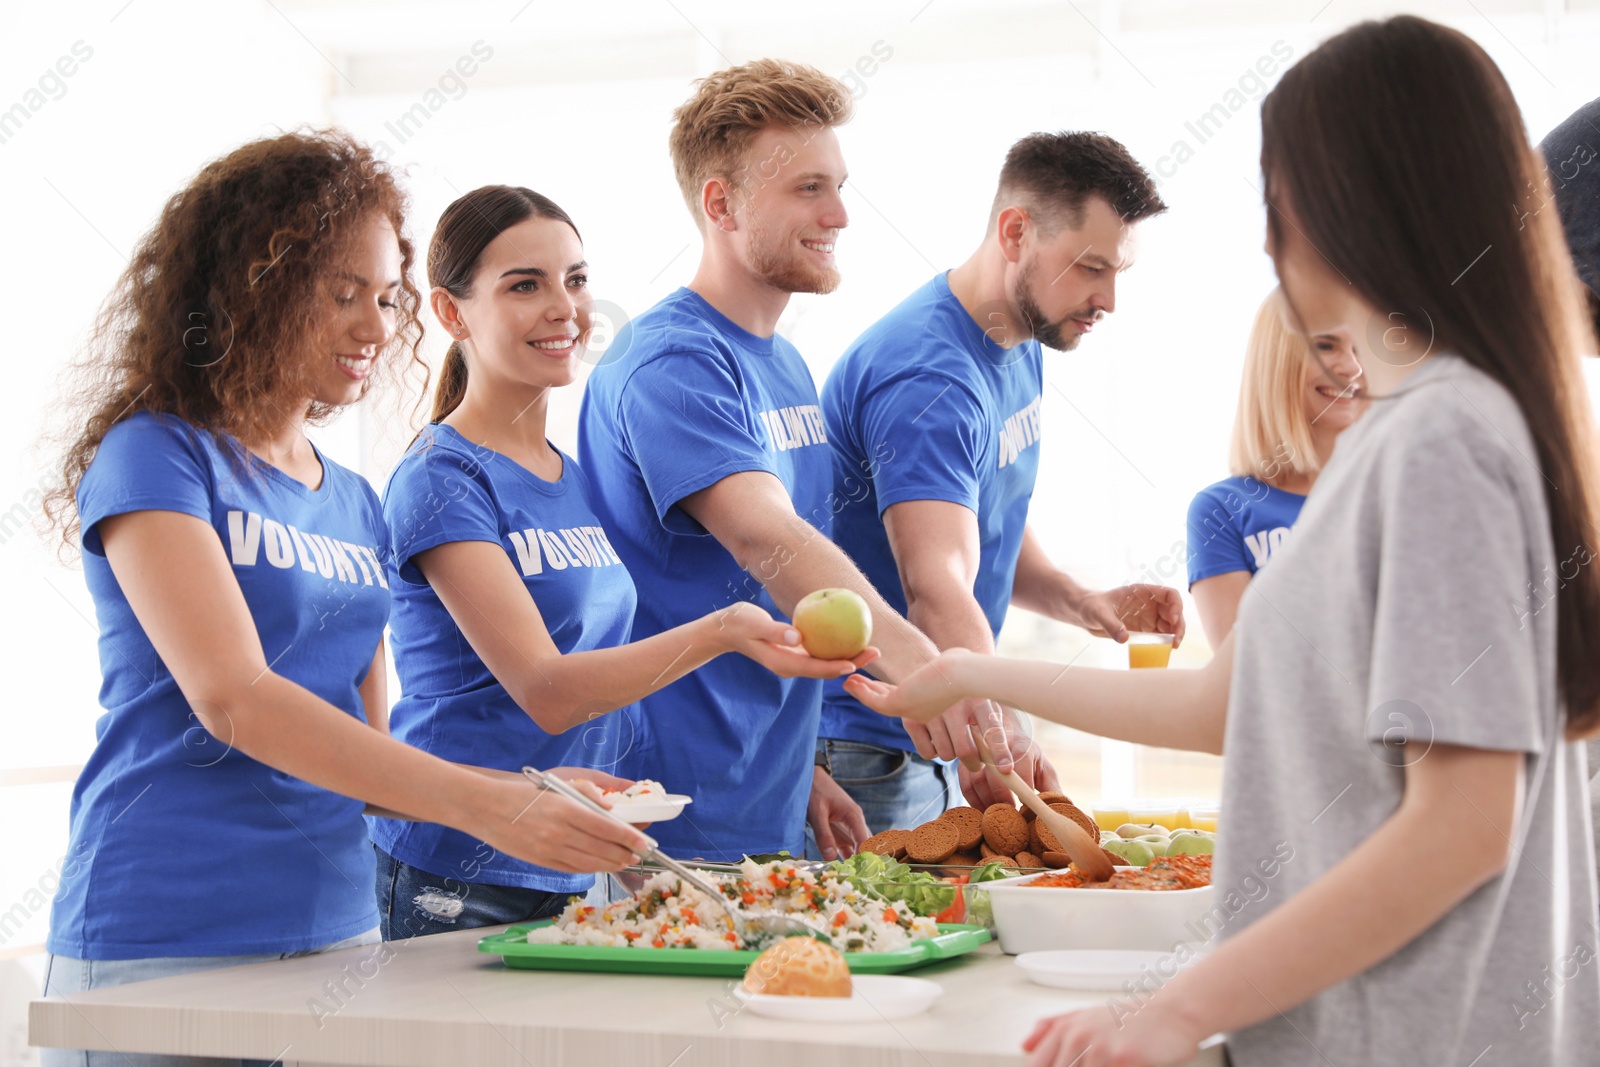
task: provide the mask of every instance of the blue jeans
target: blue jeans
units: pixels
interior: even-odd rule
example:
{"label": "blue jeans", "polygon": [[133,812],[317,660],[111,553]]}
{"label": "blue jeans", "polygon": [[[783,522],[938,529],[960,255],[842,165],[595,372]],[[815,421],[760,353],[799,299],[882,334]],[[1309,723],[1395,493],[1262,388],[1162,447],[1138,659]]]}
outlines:
{"label": "blue jeans", "polygon": [[[912,751],[844,740],[818,739],[817,754],[820,764],[862,809],[865,820],[874,834],[893,828],[910,829],[939,816],[949,807],[956,779],[954,766],[924,759]],[[807,832],[807,858],[821,858],[809,826]]]}
{"label": "blue jeans", "polygon": [[536,889],[468,882],[431,873],[398,860],[374,845],[377,860],[376,895],[383,941],[389,941],[456,930],[544,920],[559,915],[574,894],[549,892]]}
{"label": "blue jeans", "polygon": [[[379,930],[374,928],[353,937],[311,949],[290,952],[208,957],[163,957],[121,960],[83,960],[55,955],[47,957],[44,994],[48,996],[71,994],[147,980],[246,964],[301,957],[343,948],[380,943]],[[57,1049],[40,1049],[40,1067],[268,1067],[269,1061],[222,1058]]]}

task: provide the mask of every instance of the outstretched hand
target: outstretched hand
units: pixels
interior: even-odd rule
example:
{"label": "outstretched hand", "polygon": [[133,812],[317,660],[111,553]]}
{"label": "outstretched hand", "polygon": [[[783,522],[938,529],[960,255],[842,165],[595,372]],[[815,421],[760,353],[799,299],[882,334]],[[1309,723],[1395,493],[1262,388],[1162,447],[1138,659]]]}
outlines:
{"label": "outstretched hand", "polygon": [[949,649],[920,667],[896,685],[855,673],[844,680],[844,687],[853,697],[872,710],[884,715],[925,723],[940,716],[945,710],[968,696],[957,688],[954,682],[953,668],[962,658],[972,654],[963,649]]}
{"label": "outstretched hand", "polygon": [[1129,632],[1171,633],[1175,635],[1174,648],[1181,644],[1186,629],[1181,596],[1176,589],[1155,584],[1137,583],[1086,595],[1079,604],[1080,625],[1096,637],[1108,637],[1120,643],[1127,640]]}
{"label": "outstretched hand", "polygon": [[738,602],[716,613],[720,638],[727,649],[742,654],[781,676],[825,679],[843,677],[879,658],[879,651],[871,645],[851,660],[827,660],[814,658],[802,647],[800,633],[791,625],[775,620],[759,606],[746,602]]}
{"label": "outstretched hand", "polygon": [[1131,1011],[1118,1003],[1079,1010],[1041,1019],[1023,1043],[1023,1050],[1029,1053],[1028,1067],[1169,1067],[1190,1062],[1198,1053],[1200,1044],[1190,1021],[1165,1009],[1158,1000]]}

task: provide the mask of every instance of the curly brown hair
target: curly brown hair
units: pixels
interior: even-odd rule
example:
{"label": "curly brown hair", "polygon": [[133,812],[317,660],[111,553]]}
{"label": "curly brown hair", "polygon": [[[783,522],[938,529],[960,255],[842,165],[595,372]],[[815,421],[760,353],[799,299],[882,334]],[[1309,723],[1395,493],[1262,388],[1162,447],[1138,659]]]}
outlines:
{"label": "curly brown hair", "polygon": [[302,130],[250,142],[205,166],[187,186],[169,199],[154,227],[143,237],[97,318],[86,348],[69,372],[68,396],[76,415],[60,459],[61,482],[44,500],[45,519],[70,555],[80,530],[75,501],[76,488],[110,427],[141,410],[175,415],[222,438],[253,442],[281,429],[287,419],[325,420],[337,409],[310,401],[312,360],[296,357],[308,351],[329,313],[331,276],[363,225],[376,213],[389,220],[399,239],[402,271],[393,348],[409,352],[409,361],[376,360],[375,372],[398,375],[419,368],[426,389],[427,367],[419,355],[421,295],[409,277],[415,251],[403,233],[407,201],[391,169],[366,146],[339,130]]}

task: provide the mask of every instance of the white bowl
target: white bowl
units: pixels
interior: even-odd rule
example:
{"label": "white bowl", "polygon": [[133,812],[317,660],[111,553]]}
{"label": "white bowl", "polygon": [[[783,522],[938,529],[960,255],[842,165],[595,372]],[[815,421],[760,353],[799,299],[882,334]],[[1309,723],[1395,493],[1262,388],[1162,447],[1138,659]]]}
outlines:
{"label": "white bowl", "polygon": [[1003,951],[1013,955],[1025,952],[1070,949],[1104,949],[1170,952],[1180,943],[1205,941],[1216,926],[1209,921],[1214,886],[1180,890],[1147,891],[1023,886],[1039,874],[1031,874],[981,884],[990,899],[998,939]]}
{"label": "white bowl", "polygon": [[643,824],[669,821],[678,817],[686,806],[692,802],[692,798],[686,795],[674,794],[629,798],[617,794],[610,797],[613,813],[630,823]]}
{"label": "white bowl", "polygon": [[750,994],[741,983],[733,993],[754,1013],[774,1018],[803,1021],[837,1023],[852,1022],[877,1022],[909,1017],[926,1011],[943,993],[943,987],[925,979],[893,975],[852,975],[852,997],[811,997]]}

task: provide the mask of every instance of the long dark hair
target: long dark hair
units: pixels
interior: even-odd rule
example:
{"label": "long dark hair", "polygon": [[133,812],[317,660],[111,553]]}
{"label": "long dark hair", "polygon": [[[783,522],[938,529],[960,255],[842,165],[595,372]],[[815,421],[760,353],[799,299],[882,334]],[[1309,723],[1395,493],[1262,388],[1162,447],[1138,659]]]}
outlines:
{"label": "long dark hair", "polygon": [[[428,249],[427,270],[430,287],[442,288],[457,298],[470,298],[473,280],[485,248],[504,231],[532,217],[545,218],[566,223],[582,239],[567,213],[547,197],[525,187],[494,185],[477,188],[450,204],[441,217]],[[466,391],[468,370],[460,345],[453,341],[448,348],[435,393],[430,422],[439,422],[460,404]]]}
{"label": "long dark hair", "polygon": [[[1304,235],[1370,306],[1409,326],[1431,330],[1431,347],[1455,353],[1502,385],[1517,401],[1538,449],[1555,547],[1560,555],[1588,545],[1596,528],[1593,429],[1579,363],[1593,345],[1574,268],[1554,210],[1531,213],[1519,209],[1529,190],[1549,189],[1543,162],[1532,149],[1518,107],[1502,74],[1479,45],[1457,31],[1409,15],[1355,26],[1325,43],[1288,71],[1262,104],[1262,163],[1268,205],[1287,203]],[[1600,724],[1600,568],[1586,565],[1559,587],[1558,600],[1558,675],[1569,737],[1585,736]],[[1284,221],[1274,208],[1268,221],[1277,239]]]}
{"label": "long dark hair", "polygon": [[[246,441],[277,430],[287,417],[325,418],[336,409],[308,401],[310,367],[302,356],[328,314],[329,301],[323,291],[344,250],[373,215],[388,218],[399,238],[402,269],[394,347],[410,352],[409,366],[426,382],[427,368],[418,355],[420,295],[409,277],[414,251],[404,235],[406,200],[391,171],[371,150],[342,131],[313,129],[250,142],[205,166],[187,186],[169,199],[152,229],[143,236],[97,319],[87,347],[71,369],[68,386],[72,428],[51,441],[63,439],[59,483],[44,499],[46,523],[60,531],[64,553],[71,553],[79,529],[75,491],[108,430],[137,411],[171,413],[202,429]],[[378,359],[378,375],[394,373],[393,360]]]}

